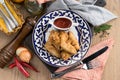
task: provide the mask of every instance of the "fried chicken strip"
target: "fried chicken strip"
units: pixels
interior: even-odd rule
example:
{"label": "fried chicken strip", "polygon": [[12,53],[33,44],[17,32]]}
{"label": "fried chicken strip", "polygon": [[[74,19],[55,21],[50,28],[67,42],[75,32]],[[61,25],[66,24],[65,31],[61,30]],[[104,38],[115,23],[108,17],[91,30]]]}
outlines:
{"label": "fried chicken strip", "polygon": [[68,34],[66,32],[62,31],[60,32],[61,44],[61,48],[66,51],[72,54],[76,54],[77,52],[77,51],[74,46],[73,46],[69,43],[67,43],[68,38]]}
{"label": "fried chicken strip", "polygon": [[64,60],[68,60],[71,56],[71,54],[65,51],[62,51],[61,54],[61,58]]}
{"label": "fried chicken strip", "polygon": [[54,30],[51,31],[52,43],[54,46],[55,47],[59,50],[60,50],[60,41],[59,32]]}
{"label": "fried chicken strip", "polygon": [[68,32],[69,36],[70,41],[71,39],[71,44],[77,49],[75,50],[79,50],[80,49],[80,45],[79,45],[78,41],[72,32]]}
{"label": "fried chicken strip", "polygon": [[54,32],[51,32],[47,42],[46,42],[44,46],[45,46],[46,50],[52,55],[57,57],[60,58],[60,53],[58,49],[53,45],[53,36]]}

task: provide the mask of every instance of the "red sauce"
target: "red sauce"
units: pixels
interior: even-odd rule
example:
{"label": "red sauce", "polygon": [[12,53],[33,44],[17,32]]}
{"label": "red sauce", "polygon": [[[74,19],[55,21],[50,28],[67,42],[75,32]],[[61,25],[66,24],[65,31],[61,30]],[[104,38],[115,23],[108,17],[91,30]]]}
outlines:
{"label": "red sauce", "polygon": [[59,18],[54,21],[54,25],[60,28],[69,28],[70,27],[72,23],[69,19],[65,18]]}

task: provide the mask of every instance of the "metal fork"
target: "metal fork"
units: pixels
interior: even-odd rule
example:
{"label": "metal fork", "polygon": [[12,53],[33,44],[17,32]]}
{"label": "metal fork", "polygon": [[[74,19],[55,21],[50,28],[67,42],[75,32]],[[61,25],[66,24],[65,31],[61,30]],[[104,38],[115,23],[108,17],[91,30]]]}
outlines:
{"label": "metal fork", "polygon": [[4,0],[0,0],[0,2],[4,7],[7,11],[11,19],[16,26],[12,26],[12,28],[16,28],[14,27],[18,26],[18,23],[10,11],[6,5]]}
{"label": "metal fork", "polygon": [[90,62],[84,64],[79,67],[75,68],[72,68],[68,70],[64,70],[59,72],[55,72],[51,74],[51,78],[58,78],[66,74],[67,73],[68,73],[75,70],[83,69],[87,70],[92,69],[99,66],[97,65],[99,64],[94,63],[96,62],[92,63],[92,61],[88,61]]}

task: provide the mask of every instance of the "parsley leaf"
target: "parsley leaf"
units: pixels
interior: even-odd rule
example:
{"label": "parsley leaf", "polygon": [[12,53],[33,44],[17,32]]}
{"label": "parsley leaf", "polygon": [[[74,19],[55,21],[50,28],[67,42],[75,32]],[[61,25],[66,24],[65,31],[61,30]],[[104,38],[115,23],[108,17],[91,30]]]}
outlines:
{"label": "parsley leaf", "polygon": [[100,33],[102,30],[102,32],[110,29],[111,27],[111,25],[106,24],[102,24],[104,25],[101,25],[97,27],[94,28],[94,32],[96,33]]}

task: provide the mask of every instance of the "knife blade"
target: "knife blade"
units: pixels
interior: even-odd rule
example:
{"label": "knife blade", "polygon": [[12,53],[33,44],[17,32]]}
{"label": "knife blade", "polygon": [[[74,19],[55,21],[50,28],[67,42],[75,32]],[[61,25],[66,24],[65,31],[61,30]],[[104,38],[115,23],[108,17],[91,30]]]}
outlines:
{"label": "knife blade", "polygon": [[86,63],[92,60],[100,55],[105,52],[108,48],[108,46],[105,46],[105,47],[98,51],[89,56],[82,60],[83,63]]}
{"label": "knife blade", "polygon": [[51,78],[58,78],[71,71],[72,71],[77,67],[83,64],[87,63],[92,60],[94,59],[105,52],[108,48],[108,46],[105,46],[105,47],[101,49],[89,56],[82,60],[78,62],[74,65],[64,70],[59,72],[55,72],[51,74]]}

